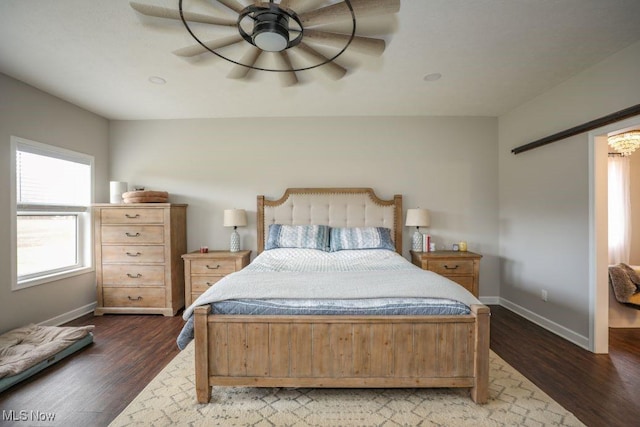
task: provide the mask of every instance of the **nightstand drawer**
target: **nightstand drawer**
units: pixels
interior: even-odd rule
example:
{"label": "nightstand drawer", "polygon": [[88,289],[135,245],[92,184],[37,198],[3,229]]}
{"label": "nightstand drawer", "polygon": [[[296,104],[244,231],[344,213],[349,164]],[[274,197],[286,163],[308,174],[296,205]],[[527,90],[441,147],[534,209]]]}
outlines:
{"label": "nightstand drawer", "polygon": [[103,286],[164,286],[165,282],[165,267],[161,265],[155,266],[131,264],[110,264],[103,265],[102,274],[102,280]]}
{"label": "nightstand drawer", "polygon": [[473,260],[468,260],[451,259],[447,260],[428,260],[428,269],[439,274],[444,275],[460,274],[473,275],[474,271],[474,264]]}
{"label": "nightstand drawer", "polygon": [[103,288],[103,297],[106,306],[115,307],[162,307],[165,303],[165,288],[147,288],[129,287],[127,288]]}
{"label": "nightstand drawer", "polygon": [[186,305],[191,305],[194,300],[216,283],[229,274],[233,273],[240,270],[249,264],[251,251],[245,251],[236,252],[222,251],[213,251],[204,253],[194,252],[182,255],[185,266],[185,295]]}
{"label": "nightstand drawer", "polygon": [[443,277],[446,277],[451,280],[461,285],[471,292],[473,292],[474,281],[474,277],[472,276],[450,276],[446,275]]}
{"label": "nightstand drawer", "polygon": [[461,285],[468,290],[475,296],[478,297],[479,281],[479,265],[482,255],[467,251],[441,251],[423,252],[411,251],[412,263],[423,269],[432,271],[445,277]]}
{"label": "nightstand drawer", "polygon": [[117,243],[130,244],[164,244],[164,227],[160,225],[158,226],[131,226],[125,225],[127,226],[106,226],[102,227],[101,237],[103,244]]}
{"label": "nightstand drawer", "polygon": [[234,259],[200,259],[191,261],[191,274],[226,275],[236,271],[236,263]]}
{"label": "nightstand drawer", "polygon": [[165,259],[165,246],[142,246],[115,245],[113,246],[102,246],[102,259],[103,263],[164,263]]}
{"label": "nightstand drawer", "polygon": [[164,223],[164,209],[144,208],[113,208],[111,209],[103,209],[101,215],[102,224],[130,224],[155,223],[160,224]]}
{"label": "nightstand drawer", "polygon": [[192,276],[191,279],[192,293],[203,293],[220,280],[225,276]]}

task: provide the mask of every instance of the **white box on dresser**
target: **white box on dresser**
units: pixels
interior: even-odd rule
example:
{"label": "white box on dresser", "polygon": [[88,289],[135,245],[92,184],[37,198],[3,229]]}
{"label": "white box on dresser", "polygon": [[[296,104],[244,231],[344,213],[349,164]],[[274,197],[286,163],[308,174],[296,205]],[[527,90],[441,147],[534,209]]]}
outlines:
{"label": "white box on dresser", "polygon": [[156,203],[137,203],[133,204],[93,204],[97,293],[97,304],[95,315],[110,313],[159,314],[172,317],[184,304],[184,269],[181,257],[186,251],[186,204]]}

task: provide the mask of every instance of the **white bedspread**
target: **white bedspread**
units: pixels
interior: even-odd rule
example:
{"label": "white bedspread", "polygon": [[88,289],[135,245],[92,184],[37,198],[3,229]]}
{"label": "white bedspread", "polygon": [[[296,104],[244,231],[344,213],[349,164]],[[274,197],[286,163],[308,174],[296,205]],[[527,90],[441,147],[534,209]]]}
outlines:
{"label": "white bedspread", "polygon": [[229,299],[260,299],[281,298],[300,299],[317,298],[350,299],[395,297],[428,298],[446,298],[459,301],[469,306],[481,303],[469,291],[452,281],[435,273],[420,269],[395,252],[382,249],[330,252],[308,249],[273,249],[262,253],[248,266],[240,271],[226,276],[200,296],[182,315],[185,320],[189,319],[195,307]]}

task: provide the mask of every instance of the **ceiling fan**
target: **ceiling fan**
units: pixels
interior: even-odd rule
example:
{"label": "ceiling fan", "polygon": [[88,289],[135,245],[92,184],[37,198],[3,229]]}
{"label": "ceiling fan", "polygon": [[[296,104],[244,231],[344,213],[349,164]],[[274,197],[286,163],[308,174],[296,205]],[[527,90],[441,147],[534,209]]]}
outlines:
{"label": "ceiling fan", "polygon": [[[175,55],[187,58],[209,53],[235,64],[227,77],[238,79],[246,78],[250,70],[278,72],[284,85],[289,86],[299,83],[295,73],[316,68],[324,72],[332,79],[341,79],[348,70],[334,61],[346,51],[351,51],[369,55],[381,55],[387,45],[383,39],[356,35],[358,18],[378,16],[399,12],[400,0],[294,0],[247,1],[247,6],[238,0],[194,0],[202,6],[209,6],[214,14],[196,12],[188,10],[182,0],[178,1],[178,10],[135,2],[130,2],[131,7],[142,15],[153,17],[180,20],[197,43],[174,51]],[[234,34],[204,40],[200,24],[231,28]],[[244,46],[244,54],[239,58],[231,58],[228,53],[223,54],[223,48],[237,44]],[[220,16],[220,10],[212,10],[219,4],[235,15]],[[347,24],[337,30],[332,28],[343,23]]]}

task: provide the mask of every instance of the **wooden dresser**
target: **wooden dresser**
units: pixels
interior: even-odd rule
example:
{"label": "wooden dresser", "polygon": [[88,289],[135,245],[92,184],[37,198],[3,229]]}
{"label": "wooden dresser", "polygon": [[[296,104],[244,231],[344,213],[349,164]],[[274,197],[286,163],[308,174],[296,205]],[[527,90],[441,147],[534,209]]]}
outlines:
{"label": "wooden dresser", "polygon": [[447,251],[419,252],[411,251],[412,262],[423,269],[432,271],[448,278],[463,286],[468,290],[476,297],[478,297],[479,289],[479,265],[482,255],[467,251]]}
{"label": "wooden dresser", "polygon": [[97,288],[97,304],[95,315],[111,313],[160,314],[173,317],[184,304],[184,279],[183,264],[180,256],[186,252],[186,205],[165,203],[138,203],[136,204],[94,204],[93,211],[95,238],[95,253]]}
{"label": "wooden dresser", "polygon": [[186,306],[192,305],[193,301],[210,287],[225,276],[229,274],[240,270],[249,264],[251,251],[241,251],[237,252],[221,251],[212,251],[205,253],[200,253],[199,251],[182,255],[184,262],[185,286],[185,300]]}

